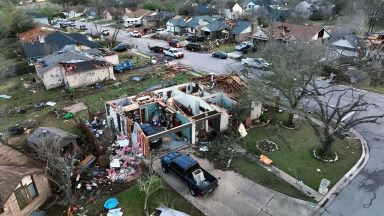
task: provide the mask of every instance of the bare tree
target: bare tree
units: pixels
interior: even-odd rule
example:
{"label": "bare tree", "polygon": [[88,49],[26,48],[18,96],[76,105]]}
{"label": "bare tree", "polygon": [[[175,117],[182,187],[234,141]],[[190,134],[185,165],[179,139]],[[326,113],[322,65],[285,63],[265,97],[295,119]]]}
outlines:
{"label": "bare tree", "polygon": [[302,43],[291,43],[286,45],[275,42],[276,43],[271,42],[262,51],[263,57],[270,65],[269,72],[265,72],[257,71],[256,74],[248,69],[242,71],[244,76],[246,77],[247,84],[250,89],[250,93],[255,97],[264,102],[273,102],[287,109],[289,113],[289,117],[283,124],[290,127],[295,127],[294,118],[294,114],[300,103],[307,95],[307,86],[314,78],[320,68],[320,58],[324,55],[324,51],[319,45]]}
{"label": "bare tree", "polygon": [[378,21],[384,19],[384,1],[382,0],[361,0],[360,3],[360,5],[365,12],[368,17],[367,23],[368,27],[368,32],[372,32],[374,29],[374,28]]}
{"label": "bare tree", "polygon": [[32,151],[35,158],[41,161],[46,164],[45,170],[46,169],[45,173],[48,178],[62,193],[61,199],[57,203],[63,205],[68,205],[74,204],[75,200],[75,192],[72,186],[72,177],[74,170],[75,154],[67,154],[63,155],[62,147],[53,137],[49,136],[43,136],[40,138],[40,142],[36,143],[30,145]]}
{"label": "bare tree", "polygon": [[89,6],[95,7],[97,13],[97,17],[100,18],[101,18],[102,12],[104,11],[101,11],[105,8],[106,4],[106,1],[104,0],[90,0],[89,2]]}
{"label": "bare tree", "polygon": [[149,216],[148,207],[148,201],[150,196],[162,188],[163,188],[162,181],[160,177],[156,175],[151,173],[152,174],[148,174],[145,176],[140,178],[138,182],[138,183],[140,187],[140,191],[144,193],[144,212],[146,216]]}
{"label": "bare tree", "polygon": [[[319,154],[320,156],[325,157],[331,154],[334,142],[337,137],[341,137],[350,129],[360,124],[367,123],[378,123],[378,120],[384,117],[384,115],[377,105],[368,102],[365,98],[366,94],[358,93],[354,88],[343,88],[327,85],[322,87],[315,82],[311,82],[311,98],[307,103],[307,108],[311,102],[312,106],[315,110],[318,110],[318,120],[312,118],[308,115],[304,115],[314,130],[317,137],[318,137],[321,147]],[[378,114],[370,114],[366,111],[374,111]]]}

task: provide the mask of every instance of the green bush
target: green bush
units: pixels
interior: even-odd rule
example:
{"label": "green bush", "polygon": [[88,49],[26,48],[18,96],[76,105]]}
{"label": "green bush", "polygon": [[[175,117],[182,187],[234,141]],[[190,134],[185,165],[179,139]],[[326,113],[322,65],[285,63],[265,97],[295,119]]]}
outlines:
{"label": "green bush", "polygon": [[316,11],[315,13],[314,11],[310,17],[310,20],[315,21],[320,21],[324,20],[324,16],[320,11]]}

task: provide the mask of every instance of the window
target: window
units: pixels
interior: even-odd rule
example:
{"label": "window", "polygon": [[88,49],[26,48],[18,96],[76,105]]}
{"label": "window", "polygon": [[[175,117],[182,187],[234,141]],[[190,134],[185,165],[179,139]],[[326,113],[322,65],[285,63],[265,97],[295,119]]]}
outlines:
{"label": "window", "polygon": [[20,208],[21,209],[25,208],[28,204],[32,202],[34,198],[36,198],[38,195],[32,176],[31,177],[30,175],[28,180],[24,182],[24,178],[22,181],[19,185],[19,187],[14,191],[18,204]]}

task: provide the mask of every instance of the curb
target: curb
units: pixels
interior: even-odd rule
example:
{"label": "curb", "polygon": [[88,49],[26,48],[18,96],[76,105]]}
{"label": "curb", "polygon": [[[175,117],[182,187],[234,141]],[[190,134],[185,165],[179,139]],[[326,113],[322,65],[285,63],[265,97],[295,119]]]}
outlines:
{"label": "curb", "polygon": [[344,187],[348,185],[350,181],[352,181],[355,176],[364,168],[368,161],[370,156],[369,153],[369,149],[368,145],[366,141],[361,135],[361,134],[354,129],[353,128],[349,130],[360,140],[362,147],[362,153],[360,158],[352,168],[335,184],[318,204],[312,214],[313,215],[320,215],[325,211],[324,207],[332,201],[341,191]]}

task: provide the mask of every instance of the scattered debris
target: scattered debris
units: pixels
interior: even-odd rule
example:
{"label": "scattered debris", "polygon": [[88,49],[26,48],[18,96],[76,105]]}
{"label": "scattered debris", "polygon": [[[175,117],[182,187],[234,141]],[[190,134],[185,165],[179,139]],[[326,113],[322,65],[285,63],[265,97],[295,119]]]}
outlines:
{"label": "scattered debris", "polygon": [[109,198],[104,204],[104,208],[108,209],[108,210],[117,208],[119,204],[118,200],[117,199],[112,197],[113,198]]}
{"label": "scattered debris", "polygon": [[189,215],[183,212],[178,211],[174,209],[165,207],[158,207],[155,212],[154,212],[149,216],[189,216]]}
{"label": "scattered debris", "polygon": [[269,165],[273,163],[273,161],[265,155],[260,155],[259,160],[261,162],[267,165]]}
{"label": "scattered debris", "polygon": [[238,131],[242,137],[248,136],[246,135],[248,134],[243,124],[241,122],[238,128]]}
{"label": "scattered debris", "polygon": [[56,105],[56,102],[50,101],[45,103],[47,106],[51,106],[52,107]]}
{"label": "scattered debris", "polygon": [[321,172],[321,168],[320,170],[318,167],[317,172]]}
{"label": "scattered debris", "polygon": [[204,152],[208,152],[209,150],[208,146],[203,146],[199,148],[199,151]]}
{"label": "scattered debris", "polygon": [[141,81],[141,78],[136,76],[134,77],[132,77],[131,80],[134,81],[138,81],[136,82]]}
{"label": "scattered debris", "polygon": [[7,99],[13,98],[11,97],[13,96],[4,95],[0,95],[0,98]]}
{"label": "scattered debris", "polygon": [[318,192],[323,195],[326,195],[327,194],[329,189],[328,188],[330,185],[330,181],[326,179],[323,178],[320,183],[319,189]]}
{"label": "scattered debris", "polygon": [[67,119],[72,119],[74,116],[75,115],[71,112],[67,112],[63,117],[65,118],[63,119],[69,120]]}
{"label": "scattered debris", "polygon": [[69,113],[73,113],[74,114],[79,112],[83,110],[86,110],[88,107],[82,102],[78,103],[77,103],[67,107],[63,108],[63,110]]}

